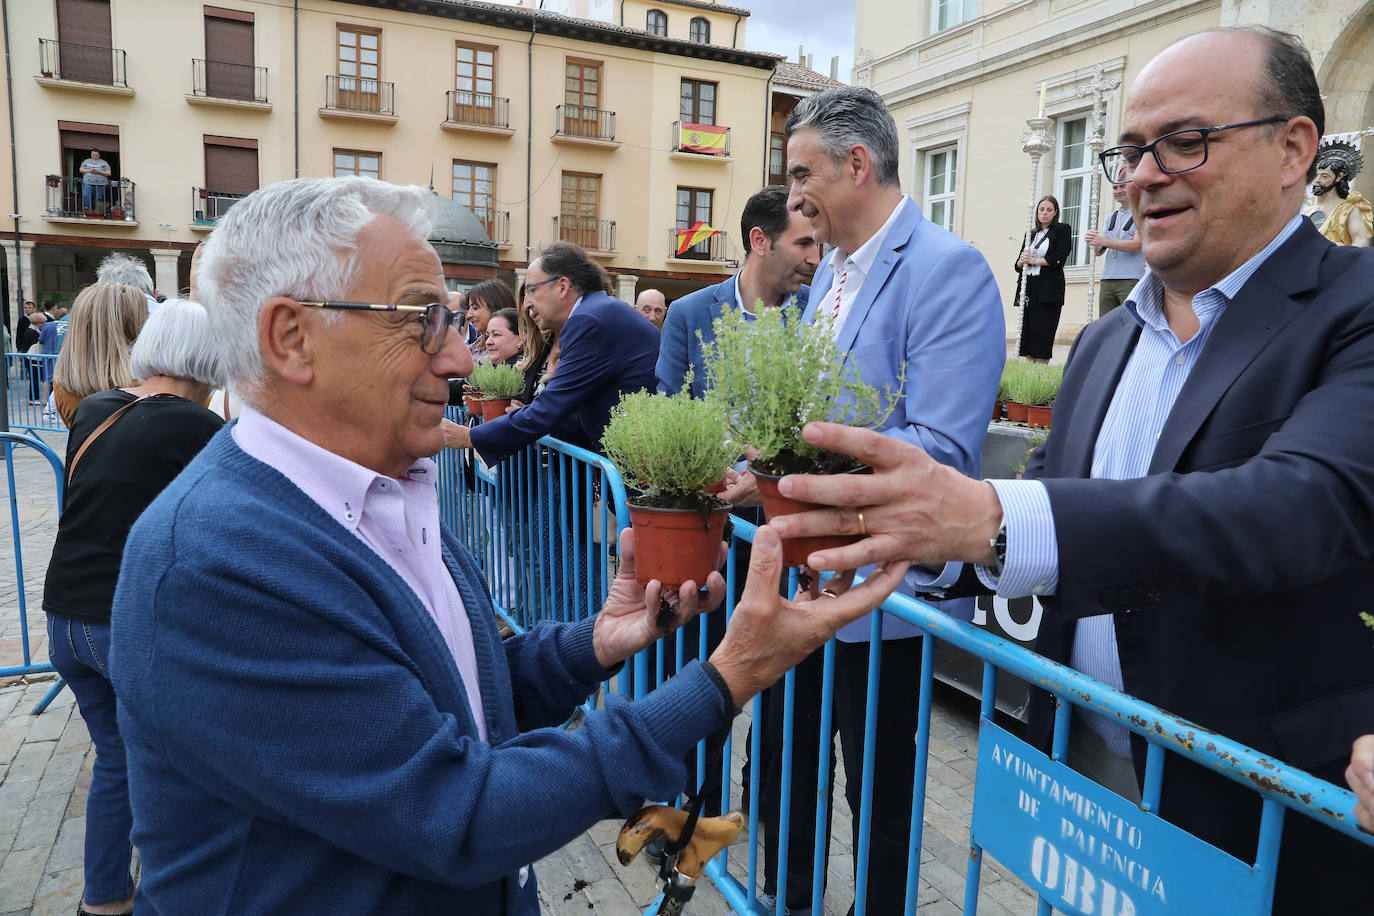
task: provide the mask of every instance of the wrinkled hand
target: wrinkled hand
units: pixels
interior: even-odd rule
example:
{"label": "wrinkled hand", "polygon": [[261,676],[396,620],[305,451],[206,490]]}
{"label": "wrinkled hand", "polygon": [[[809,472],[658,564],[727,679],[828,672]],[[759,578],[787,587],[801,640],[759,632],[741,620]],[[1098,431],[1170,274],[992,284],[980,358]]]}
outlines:
{"label": "wrinkled hand", "polygon": [[1365,735],[1356,740],[1352,749],[1352,758],[1345,774],[1346,781],[1358,799],[1353,812],[1360,824],[1367,830],[1374,832],[1374,771],[1374,735]]}
{"label": "wrinkled hand", "polygon": [[720,497],[733,506],[758,506],[762,504],[762,500],[759,494],[756,479],[752,473],[746,470],[741,472],[730,469],[726,472],[724,489],[720,492]]}
{"label": "wrinkled hand", "polygon": [[709,657],[729,686],[734,703],[740,707],[825,643],[839,629],[879,606],[901,581],[908,564],[900,561],[877,569],[859,587],[847,588],[853,574],[834,577],[823,586],[828,593],[812,599],[800,592],[790,601],[779,596],[777,585],[783,566],[780,539],[769,525],[756,530],[745,592],[732,615],[723,641]]}
{"label": "wrinkled hand", "polygon": [[472,447],[469,428],[446,418],[440,421],[446,447],[463,449]]}
{"label": "wrinkled hand", "polygon": [[512,399],[510,405],[505,410],[505,414],[511,414],[525,406],[524,402],[518,399]]}
{"label": "wrinkled hand", "polygon": [[622,530],[619,538],[620,564],[617,575],[608,591],[607,600],[597,617],[593,632],[593,645],[599,663],[606,668],[610,668],[673,631],[697,615],[714,609],[722,604],[725,593],[725,581],[718,571],[712,571],[706,579],[707,598],[701,599],[696,583],[689,580],[680,587],[676,595],[668,594],[668,603],[676,605],[673,619],[666,628],[660,629],[657,624],[662,588],[659,580],[653,580],[646,586],[639,584],[636,579],[633,529]]}
{"label": "wrinkled hand", "polygon": [[[806,442],[856,458],[873,468],[873,474],[817,475],[788,475],[780,481],[779,491],[785,496],[830,507],[771,518],[768,523],[782,537],[859,534],[864,527],[869,535],[853,544],[811,553],[806,563],[815,570],[845,570],[899,559],[935,567],[951,560],[989,565],[996,559],[988,542],[996,536],[1002,520],[1001,505],[991,484],[971,478],[939,463],[919,448],[869,430],[828,423],[809,423],[802,432]],[[863,526],[857,513],[863,511]]]}

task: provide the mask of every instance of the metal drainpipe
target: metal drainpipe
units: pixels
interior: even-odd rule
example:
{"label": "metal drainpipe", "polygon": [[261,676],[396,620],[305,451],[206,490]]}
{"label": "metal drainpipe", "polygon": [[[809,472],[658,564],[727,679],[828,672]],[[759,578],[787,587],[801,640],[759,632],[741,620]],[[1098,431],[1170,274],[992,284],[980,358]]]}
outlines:
{"label": "metal drainpipe", "polygon": [[[15,210],[14,224],[15,274],[18,301],[15,305],[21,313],[24,299],[19,217],[19,188],[11,60],[8,24],[8,0],[0,0],[0,14],[3,18],[3,32],[11,146],[13,199]],[[8,404],[8,365],[0,373],[0,431],[9,431]]]}
{"label": "metal drainpipe", "polygon": [[299,0],[293,0],[293,136],[294,178],[300,178],[299,153],[300,145],[299,90]]}
{"label": "metal drainpipe", "polygon": [[734,26],[734,30],[732,38],[732,48],[738,49],[738,29],[742,18],[742,14],[736,14],[736,21]]}
{"label": "metal drainpipe", "polygon": [[532,248],[531,220],[532,208],[532,149],[533,97],[532,48],[537,29],[537,18],[531,16],[531,36],[527,45],[527,139],[526,184],[526,220],[525,251],[527,264]]}
{"label": "metal drainpipe", "polygon": [[764,124],[765,130],[764,145],[765,155],[763,165],[763,177],[762,186],[767,186],[769,182],[769,162],[771,154],[771,85],[776,72],[776,62],[774,68],[770,73],[766,83],[765,96],[765,119]]}

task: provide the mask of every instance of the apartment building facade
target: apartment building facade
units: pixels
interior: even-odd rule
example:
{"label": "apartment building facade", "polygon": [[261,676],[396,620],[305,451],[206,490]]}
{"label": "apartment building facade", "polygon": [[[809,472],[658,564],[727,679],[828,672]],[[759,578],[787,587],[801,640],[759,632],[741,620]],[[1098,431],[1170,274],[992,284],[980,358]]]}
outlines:
{"label": "apartment building facade", "polygon": [[[11,0],[5,5],[12,51],[6,93],[15,126],[14,180],[0,190],[10,215],[3,235],[7,322],[15,320],[20,284],[25,299],[65,301],[94,279],[95,265],[110,250],[129,250],[147,260],[160,290],[170,293],[187,285],[190,253],[235,201],[260,186],[296,176],[355,174],[429,187],[435,192],[436,246],[454,289],[497,275],[514,284],[537,248],[560,238],[583,246],[615,277],[620,295],[633,300],[636,287],[657,286],[674,295],[726,277],[742,257],[736,224],[745,199],[767,180],[771,78],[779,56],[742,50],[747,10],[691,0],[623,4],[627,25],[477,0],[226,0],[214,5],[171,0]],[[89,189],[80,169],[97,149],[111,174],[99,190]],[[700,223],[723,231],[707,240],[684,248],[679,231]]]}

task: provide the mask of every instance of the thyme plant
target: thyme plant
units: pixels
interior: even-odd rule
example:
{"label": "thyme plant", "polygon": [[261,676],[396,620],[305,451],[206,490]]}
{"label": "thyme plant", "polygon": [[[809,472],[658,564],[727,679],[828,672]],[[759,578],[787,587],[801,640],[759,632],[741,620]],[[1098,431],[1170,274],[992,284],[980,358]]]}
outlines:
{"label": "thyme plant", "polygon": [[715,340],[704,347],[708,379],[707,400],[728,420],[733,441],[759,450],[751,465],[771,474],[810,471],[832,472],[853,469],[854,460],[812,446],[800,437],[805,423],[823,420],[870,428],[879,427],[891,415],[904,383],[904,370],[896,393],[889,389],[881,393],[863,382],[852,368],[844,368],[844,359],[828,323],[804,324],[794,300],[783,309],[758,307],[757,318],[746,318],[741,310],[731,310],[714,323]]}
{"label": "thyme plant", "polygon": [[500,399],[511,399],[520,397],[525,387],[524,375],[518,368],[508,365],[477,364],[468,379],[468,383],[485,397]]}
{"label": "thyme plant", "polygon": [[725,504],[700,490],[720,481],[738,456],[734,446],[728,442],[728,428],[724,414],[712,404],[690,397],[690,384],[674,396],[644,392],[625,394],[612,412],[602,438],[602,448],[629,485],[646,493],[640,503],[657,507],[707,509]]}

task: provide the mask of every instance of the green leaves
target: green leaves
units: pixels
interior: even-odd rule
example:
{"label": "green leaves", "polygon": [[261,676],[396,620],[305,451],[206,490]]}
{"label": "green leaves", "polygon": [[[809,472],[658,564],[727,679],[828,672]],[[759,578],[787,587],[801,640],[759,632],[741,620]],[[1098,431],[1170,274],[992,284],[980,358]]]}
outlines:
{"label": "green leaves", "polygon": [[482,363],[476,365],[468,379],[468,383],[483,395],[492,398],[511,399],[520,397],[524,391],[525,385],[524,375],[519,369],[509,365],[494,365]]}
{"label": "green leaves", "polygon": [[716,405],[692,398],[689,384],[675,396],[643,392],[624,395],[613,410],[602,439],[603,450],[629,484],[637,489],[671,498],[686,498],[697,491],[720,481],[737,457],[736,448],[727,442],[728,428],[724,415]]}

